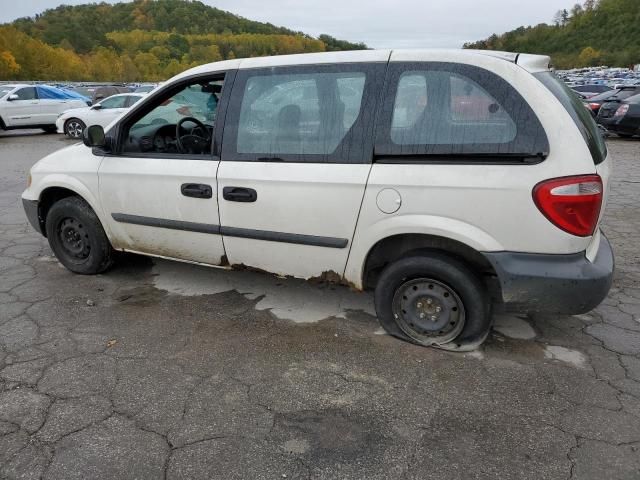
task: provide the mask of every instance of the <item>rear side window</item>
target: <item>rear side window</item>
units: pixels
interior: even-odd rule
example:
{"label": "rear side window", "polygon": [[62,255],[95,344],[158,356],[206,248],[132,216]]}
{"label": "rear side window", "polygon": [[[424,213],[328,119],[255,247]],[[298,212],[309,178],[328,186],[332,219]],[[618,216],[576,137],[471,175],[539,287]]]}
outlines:
{"label": "rear side window", "polygon": [[112,96],[100,102],[101,107],[104,109],[125,108],[124,107],[127,101],[127,96]]}
{"label": "rear side window", "polygon": [[475,66],[438,62],[416,63],[398,63],[390,63],[385,90],[385,99],[379,115],[375,152],[378,161],[392,160],[399,161],[497,162],[530,163],[541,161],[549,153],[549,144],[543,128],[532,109],[517,91],[498,75]]}
{"label": "rear side window", "polygon": [[137,102],[142,98],[142,96],[134,95],[129,95],[131,96],[127,96],[127,101],[125,106],[128,107],[133,105]]}
{"label": "rear side window", "polygon": [[510,142],[515,139],[517,131],[516,124],[501,104],[477,83],[466,77],[446,71],[408,71],[400,76],[394,107],[391,130],[391,140],[398,145],[433,144],[445,145],[458,144],[497,144]]}
{"label": "rear side window", "polygon": [[296,66],[240,71],[234,85],[230,109],[227,115],[223,147],[223,160],[248,161],[275,161],[329,163],[370,163],[373,148],[372,133],[375,111],[375,98],[379,95],[384,76],[384,64],[338,64],[330,65]]}
{"label": "rear side window", "polygon": [[553,94],[557,98],[567,111],[580,131],[591,153],[595,165],[602,163],[605,159],[607,155],[607,149],[606,144],[602,135],[590,112],[586,109],[582,101],[558,78],[551,71],[534,74]]}

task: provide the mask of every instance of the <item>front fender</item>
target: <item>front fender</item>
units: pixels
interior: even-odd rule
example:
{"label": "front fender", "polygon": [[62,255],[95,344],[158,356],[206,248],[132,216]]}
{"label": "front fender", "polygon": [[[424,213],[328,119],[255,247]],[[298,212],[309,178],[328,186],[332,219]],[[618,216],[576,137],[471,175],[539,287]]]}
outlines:
{"label": "front fender", "polygon": [[450,218],[430,215],[400,215],[381,219],[365,227],[358,226],[353,242],[345,271],[345,279],[356,288],[362,289],[365,263],[371,249],[380,241],[393,236],[405,234],[420,234],[447,238],[462,243],[479,252],[488,251],[500,251],[504,250],[503,246],[493,237],[481,229],[471,224]]}
{"label": "front fender", "polygon": [[85,200],[91,207],[98,217],[108,238],[111,240],[112,236],[103,210],[98,197],[98,178],[97,173],[90,174],[86,174],[78,176],[61,173],[46,173],[42,175],[35,174],[31,187],[24,191],[22,195],[22,199],[41,201],[44,192],[50,188],[63,188],[73,192]]}

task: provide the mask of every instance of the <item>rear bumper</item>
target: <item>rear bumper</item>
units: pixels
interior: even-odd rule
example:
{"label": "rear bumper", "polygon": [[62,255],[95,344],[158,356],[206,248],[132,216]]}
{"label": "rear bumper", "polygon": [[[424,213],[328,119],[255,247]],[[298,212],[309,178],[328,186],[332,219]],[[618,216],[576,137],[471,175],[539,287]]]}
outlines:
{"label": "rear bumper", "polygon": [[36,231],[41,234],[44,235],[41,221],[39,215],[39,202],[36,200],[29,200],[23,198],[22,201],[26,216],[29,222]]}
{"label": "rear bumper", "polygon": [[607,295],[611,286],[615,263],[612,249],[606,237],[602,235],[598,251],[593,262],[589,261],[583,253],[564,255],[549,255],[505,252],[485,253],[497,273],[501,289],[502,299],[507,309],[531,313],[582,314],[590,311],[601,303]]}

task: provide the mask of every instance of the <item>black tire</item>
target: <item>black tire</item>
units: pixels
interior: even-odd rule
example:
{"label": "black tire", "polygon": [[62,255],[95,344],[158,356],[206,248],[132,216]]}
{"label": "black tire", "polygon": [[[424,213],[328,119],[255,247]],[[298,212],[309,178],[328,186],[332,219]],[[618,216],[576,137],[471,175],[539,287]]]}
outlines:
{"label": "black tire", "polygon": [[[476,348],[486,339],[491,327],[490,301],[485,286],[475,273],[462,262],[439,252],[425,252],[418,255],[403,258],[389,265],[383,271],[375,288],[375,305],[378,318],[383,328],[391,335],[424,346],[431,346],[452,350],[468,350]],[[428,289],[435,289],[430,292],[443,292],[439,297],[433,297],[433,305],[437,305],[437,312],[425,310],[422,305],[425,298],[432,304]],[[410,303],[418,297],[417,304]],[[416,289],[415,295],[424,296],[411,297]],[[417,318],[418,311],[423,317]],[[409,290],[409,299],[405,294]],[[424,308],[435,308],[431,305]],[[404,302],[408,302],[406,310]],[[425,311],[428,318],[424,319]],[[434,322],[431,327],[429,320]]]}
{"label": "black tire", "polygon": [[617,133],[617,134],[620,138],[629,139],[633,137],[634,136],[633,134]]}
{"label": "black tire", "polygon": [[78,139],[82,138],[82,133],[86,127],[86,125],[80,119],[76,118],[70,118],[65,122],[64,127],[64,133],[70,138],[74,139]]}
{"label": "black tire", "polygon": [[108,269],[113,263],[115,253],[96,214],[86,202],[79,197],[72,196],[61,199],[50,208],[46,218],[46,233],[51,248],[58,259],[66,268],[75,273],[88,275],[101,273]]}

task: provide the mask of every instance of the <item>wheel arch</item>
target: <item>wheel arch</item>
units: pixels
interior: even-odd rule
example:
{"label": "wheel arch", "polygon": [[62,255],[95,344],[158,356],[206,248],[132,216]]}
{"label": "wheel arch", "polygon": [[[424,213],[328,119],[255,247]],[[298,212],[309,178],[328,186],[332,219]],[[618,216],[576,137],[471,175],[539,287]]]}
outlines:
{"label": "wheel arch", "polygon": [[110,235],[107,223],[105,222],[101,212],[97,207],[96,201],[86,188],[82,188],[82,185],[73,185],[53,184],[43,188],[38,197],[38,216],[42,232],[46,237],[46,218],[52,206],[58,201],[64,198],[75,196],[80,198],[86,202],[94,212],[100,221],[109,239]]}
{"label": "wheel arch", "polygon": [[491,297],[497,300],[501,299],[500,287],[496,271],[484,255],[470,246],[460,241],[438,235],[426,234],[405,233],[392,235],[384,238],[375,243],[369,250],[365,258],[362,271],[362,288],[367,289],[375,288],[379,275],[386,266],[402,258],[415,255],[423,255],[434,251],[449,256],[462,262],[475,272],[487,287]]}

